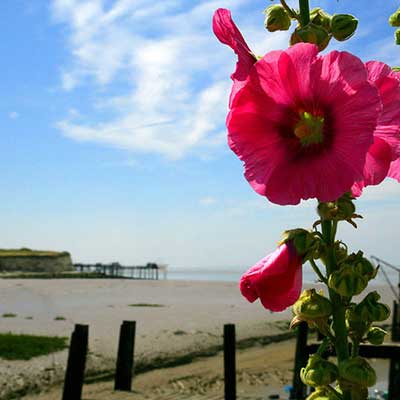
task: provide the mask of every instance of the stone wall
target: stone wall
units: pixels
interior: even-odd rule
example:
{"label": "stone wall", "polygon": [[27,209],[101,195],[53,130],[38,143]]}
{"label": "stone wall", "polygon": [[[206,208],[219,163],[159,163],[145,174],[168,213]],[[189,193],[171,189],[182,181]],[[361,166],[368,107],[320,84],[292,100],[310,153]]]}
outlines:
{"label": "stone wall", "polygon": [[47,256],[43,255],[23,256],[4,256],[0,257],[0,272],[14,272],[18,271],[27,272],[47,272],[54,273],[74,270],[70,254],[66,252],[58,255]]}

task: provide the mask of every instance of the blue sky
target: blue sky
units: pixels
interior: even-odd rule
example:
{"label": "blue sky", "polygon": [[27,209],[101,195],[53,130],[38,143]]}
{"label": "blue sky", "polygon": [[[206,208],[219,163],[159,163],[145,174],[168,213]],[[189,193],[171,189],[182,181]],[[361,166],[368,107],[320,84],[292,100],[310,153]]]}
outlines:
{"label": "blue sky", "polygon": [[[288,46],[288,33],[269,34],[263,27],[263,10],[270,1],[231,0],[221,1],[153,0],[5,0],[1,2],[1,60],[0,143],[2,151],[0,174],[2,202],[0,241],[2,248],[25,247],[71,251],[74,261],[119,261],[126,264],[138,264],[153,260],[167,263],[172,267],[247,267],[274,249],[282,231],[297,226],[310,227],[314,219],[314,202],[307,202],[298,207],[281,207],[270,204],[251,189],[243,177],[241,164],[226,145],[225,120],[231,73],[236,61],[233,53],[214,38],[210,28],[212,12],[219,7],[230,8],[251,48],[258,54]],[[393,182],[387,182],[379,187],[367,190],[358,203],[358,209],[365,217],[357,231],[345,226],[339,233],[354,249],[363,248],[367,254],[376,254],[397,264],[396,244],[399,218],[400,186]],[[329,47],[352,51],[365,60],[378,59],[393,65],[400,65],[400,48],[393,44],[393,29],[387,25],[387,18],[399,5],[397,1],[377,0],[367,9],[365,1],[311,1],[311,6],[324,6],[330,12],[352,12],[361,19],[358,34],[351,41]]]}

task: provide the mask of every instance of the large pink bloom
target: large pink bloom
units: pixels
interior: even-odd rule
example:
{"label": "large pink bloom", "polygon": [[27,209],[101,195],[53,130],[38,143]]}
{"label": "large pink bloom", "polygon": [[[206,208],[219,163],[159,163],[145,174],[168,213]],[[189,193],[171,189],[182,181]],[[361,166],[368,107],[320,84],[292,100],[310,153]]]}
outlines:
{"label": "large pink bloom", "polygon": [[367,63],[368,77],[369,81],[378,89],[383,108],[378,118],[377,125],[374,132],[374,141],[368,151],[364,168],[363,179],[352,186],[352,193],[358,197],[365,186],[376,185],[382,182],[388,175],[398,179],[400,178],[399,164],[396,160],[400,157],[400,82],[396,79],[396,75],[388,65],[380,62],[373,61]]}
{"label": "large pink bloom", "polygon": [[244,274],[240,281],[240,288],[242,295],[252,302],[259,298],[264,307],[272,311],[282,311],[294,303],[299,298],[302,285],[302,258],[298,255],[292,242],[287,242],[279,247],[271,254],[261,260]]}
{"label": "large pink bloom", "polygon": [[[319,57],[317,45],[300,43],[284,51],[272,51],[252,65],[239,54],[238,67],[246,77],[245,81],[241,80],[239,88],[235,80],[230,103],[230,112],[227,119],[228,141],[231,148],[245,164],[245,176],[255,191],[277,204],[297,204],[302,199],[317,198],[322,201],[336,200],[356,182],[363,180],[363,170],[367,152],[372,143],[378,115],[382,108],[378,91],[369,81],[366,67],[357,57],[345,52],[333,52]],[[223,41],[217,32],[217,37],[238,52],[232,44],[237,34],[229,23],[225,27],[225,38],[229,33],[232,40]],[[219,9],[213,19],[222,23]]]}

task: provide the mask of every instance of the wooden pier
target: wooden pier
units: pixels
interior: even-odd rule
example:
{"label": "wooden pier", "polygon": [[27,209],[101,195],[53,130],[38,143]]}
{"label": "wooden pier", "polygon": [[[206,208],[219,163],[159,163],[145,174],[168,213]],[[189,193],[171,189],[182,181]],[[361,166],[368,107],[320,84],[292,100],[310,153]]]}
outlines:
{"label": "wooden pier", "polygon": [[89,264],[80,264],[74,264],[76,271],[82,273],[86,272],[99,274],[105,277],[130,279],[147,280],[156,280],[160,279],[160,273],[162,273],[162,278],[167,279],[167,265],[159,265],[155,263],[148,263],[144,266],[123,266],[119,263],[101,264],[103,263]]}

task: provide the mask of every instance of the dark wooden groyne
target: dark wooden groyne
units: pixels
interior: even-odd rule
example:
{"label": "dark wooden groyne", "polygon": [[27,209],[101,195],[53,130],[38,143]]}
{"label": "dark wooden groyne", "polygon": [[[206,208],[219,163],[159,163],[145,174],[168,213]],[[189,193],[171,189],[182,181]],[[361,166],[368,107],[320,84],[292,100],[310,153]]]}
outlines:
{"label": "dark wooden groyne", "polygon": [[157,280],[161,278],[166,279],[167,275],[167,268],[165,265],[161,265],[154,263],[148,263],[144,266],[124,266],[118,263],[102,264],[103,263],[87,264],[78,263],[73,265],[76,271],[82,273],[96,273],[105,277],[114,278],[136,279],[141,280]]}

